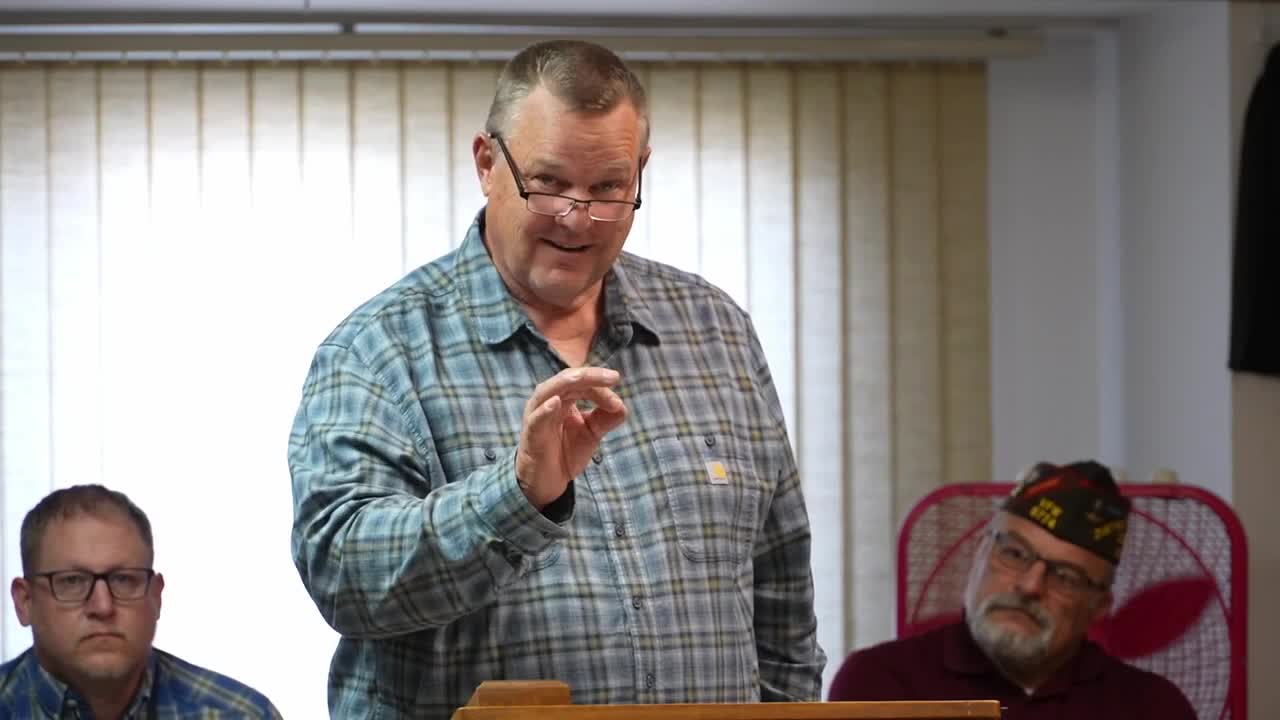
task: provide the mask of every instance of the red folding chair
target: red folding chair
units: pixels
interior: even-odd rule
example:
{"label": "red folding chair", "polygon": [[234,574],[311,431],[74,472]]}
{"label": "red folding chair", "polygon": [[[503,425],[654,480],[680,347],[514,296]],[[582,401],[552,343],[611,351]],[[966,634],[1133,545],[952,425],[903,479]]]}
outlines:
{"label": "red folding chair", "polygon": [[[1120,490],[1134,502],[1130,523],[1113,590],[1115,601],[1110,615],[1091,629],[1090,637],[1116,657],[1166,677],[1179,686],[1196,709],[1200,720],[1246,720],[1246,687],[1247,547],[1243,529],[1236,515],[1220,498],[1201,488],[1183,485],[1123,484]],[[899,637],[907,637],[959,619],[971,560],[986,524],[998,504],[1015,487],[1007,482],[946,485],[921,499],[906,517],[898,544],[897,628]]]}

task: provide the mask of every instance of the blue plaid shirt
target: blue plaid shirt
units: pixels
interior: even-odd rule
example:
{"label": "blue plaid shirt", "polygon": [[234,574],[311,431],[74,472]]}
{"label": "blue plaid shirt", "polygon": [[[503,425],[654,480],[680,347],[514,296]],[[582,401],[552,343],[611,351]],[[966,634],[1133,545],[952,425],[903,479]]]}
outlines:
{"label": "blue plaid shirt", "polygon": [[[214,720],[280,718],[280,714],[263,694],[233,679],[194,665],[162,651],[153,649],[142,683],[122,720]],[[39,718],[43,720],[93,720],[94,716],[86,700],[46,671],[39,663],[33,650],[29,649],[18,657],[0,666],[0,718]]]}
{"label": "blue plaid shirt", "polygon": [[330,666],[329,705],[333,717],[446,718],[486,679],[560,679],[570,684],[576,704],[818,700],[824,655],[816,643],[808,521],[779,403],[750,319],[726,294],[694,275],[623,253],[606,276],[603,321],[587,363],[620,371],[618,392],[630,411],[625,423],[605,437],[593,461],[545,515],[531,506],[515,482],[514,457],[524,406],[535,385],[566,367],[509,294],[483,246],[483,212],[457,250],[415,271],[355,311],[318,347],[289,441],[294,503],[293,554],[302,579],[324,617],[342,636]]}

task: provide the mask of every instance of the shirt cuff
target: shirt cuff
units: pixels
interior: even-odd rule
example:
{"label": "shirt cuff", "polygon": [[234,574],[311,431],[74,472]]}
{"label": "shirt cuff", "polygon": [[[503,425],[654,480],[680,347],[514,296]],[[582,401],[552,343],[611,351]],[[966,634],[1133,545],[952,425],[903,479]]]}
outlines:
{"label": "shirt cuff", "polygon": [[569,534],[567,530],[547,517],[530,503],[517,482],[515,471],[515,451],[513,450],[493,466],[489,481],[482,486],[478,494],[477,506],[482,517],[494,530],[497,535],[523,554],[532,555],[542,552],[556,541],[566,539]]}
{"label": "shirt cuff", "polygon": [[575,504],[575,495],[574,482],[572,479],[561,496],[544,507],[542,511],[543,516],[560,525],[568,522],[572,517]]}

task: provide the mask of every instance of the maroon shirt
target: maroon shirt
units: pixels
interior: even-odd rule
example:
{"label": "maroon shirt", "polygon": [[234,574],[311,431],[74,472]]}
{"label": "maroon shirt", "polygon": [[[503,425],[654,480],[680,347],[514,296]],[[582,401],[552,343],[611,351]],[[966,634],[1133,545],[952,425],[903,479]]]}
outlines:
{"label": "maroon shirt", "polygon": [[906,639],[888,642],[851,654],[841,667],[832,684],[828,699],[834,701],[952,700],[996,699],[1003,707],[1002,720],[1196,720],[1192,706],[1178,688],[1166,678],[1126,664],[1110,656],[1094,644],[1086,641],[1077,656],[1031,695],[1004,677],[974,642],[964,621]]}

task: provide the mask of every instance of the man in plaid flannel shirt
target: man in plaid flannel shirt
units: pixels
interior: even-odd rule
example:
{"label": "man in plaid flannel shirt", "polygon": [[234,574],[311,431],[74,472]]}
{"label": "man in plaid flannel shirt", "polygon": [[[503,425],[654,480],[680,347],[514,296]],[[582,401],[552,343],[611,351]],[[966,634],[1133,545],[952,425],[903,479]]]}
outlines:
{"label": "man in plaid flannel shirt", "polygon": [[329,705],[333,717],[447,718],[484,679],[558,679],[569,683],[576,703],[817,701],[825,657],[816,643],[809,526],[783,416],[763,353],[748,316],[727,295],[699,277],[621,251],[641,199],[641,173],[649,155],[645,92],[633,73],[610,51],[589,43],[560,41],[533,45],[504,68],[485,129],[471,145],[486,204],[457,250],[415,271],[355,311],[320,345],[305,384],[288,451],[295,507],[292,546],[297,569],[323,616],[342,636],[330,666]]}
{"label": "man in plaid flannel shirt", "polygon": [[151,568],[154,556],[149,518],[125,495],[94,484],[54,490],[23,518],[20,543],[24,576],[14,579],[10,589],[19,621],[32,629],[33,647],[0,667],[0,718],[39,718],[43,720],[215,720],[279,718],[279,713],[263,694],[231,678],[197,666],[152,647],[165,579]]}

